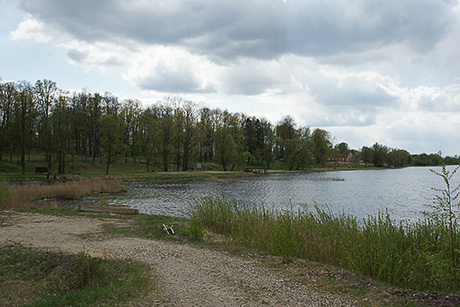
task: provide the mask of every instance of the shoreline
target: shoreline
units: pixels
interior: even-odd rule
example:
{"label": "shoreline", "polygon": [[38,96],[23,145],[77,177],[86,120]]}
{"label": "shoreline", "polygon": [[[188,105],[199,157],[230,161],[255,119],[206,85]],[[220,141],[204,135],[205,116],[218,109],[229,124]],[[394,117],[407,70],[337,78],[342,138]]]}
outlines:
{"label": "shoreline", "polygon": [[[0,211],[0,246],[16,243],[35,248],[77,254],[83,252],[93,257],[106,258],[128,258],[146,263],[153,268],[155,281],[161,281],[160,286],[155,292],[140,298],[140,304],[151,305],[151,301],[171,306],[182,306],[199,304],[203,306],[214,306],[223,304],[227,306],[257,306],[261,305],[318,306],[330,305],[339,306],[400,306],[406,304],[415,304],[419,306],[449,306],[460,302],[459,296],[455,295],[447,296],[394,288],[351,273],[345,270],[318,263],[295,259],[287,262],[280,258],[248,250],[232,247],[227,239],[209,232],[203,241],[184,241],[184,234],[177,223],[176,237],[164,235],[159,228],[159,237],[143,238],[136,220],[142,220],[142,216],[131,217],[101,215],[89,213],[73,215],[8,211]],[[164,222],[157,216],[159,225]]]}

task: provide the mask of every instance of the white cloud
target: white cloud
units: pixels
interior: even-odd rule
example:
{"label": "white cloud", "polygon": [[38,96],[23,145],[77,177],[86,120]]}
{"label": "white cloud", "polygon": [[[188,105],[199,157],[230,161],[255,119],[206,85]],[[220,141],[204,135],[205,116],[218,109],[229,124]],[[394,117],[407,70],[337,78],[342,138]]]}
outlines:
{"label": "white cloud", "polygon": [[16,30],[10,32],[10,37],[14,40],[31,40],[35,41],[39,43],[46,43],[53,39],[51,35],[47,34],[46,27],[43,23],[35,19],[29,16],[25,21],[21,22]]}
{"label": "white cloud", "polygon": [[215,92],[217,86],[214,80],[213,64],[209,63],[205,58],[193,55],[179,48],[169,47],[154,46],[149,48],[142,48],[137,52],[130,56],[130,67],[124,77],[128,81],[144,90],[168,93],[201,93],[199,92],[210,93]]}

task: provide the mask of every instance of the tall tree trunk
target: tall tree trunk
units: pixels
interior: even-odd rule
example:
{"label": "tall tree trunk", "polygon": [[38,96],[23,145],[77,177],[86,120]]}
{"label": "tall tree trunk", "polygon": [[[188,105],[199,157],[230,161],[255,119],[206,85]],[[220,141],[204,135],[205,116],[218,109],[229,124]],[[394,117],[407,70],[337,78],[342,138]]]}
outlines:
{"label": "tall tree trunk", "polygon": [[109,169],[111,161],[111,148],[109,148],[108,153],[107,161],[106,170],[106,175],[110,174],[109,173]]}

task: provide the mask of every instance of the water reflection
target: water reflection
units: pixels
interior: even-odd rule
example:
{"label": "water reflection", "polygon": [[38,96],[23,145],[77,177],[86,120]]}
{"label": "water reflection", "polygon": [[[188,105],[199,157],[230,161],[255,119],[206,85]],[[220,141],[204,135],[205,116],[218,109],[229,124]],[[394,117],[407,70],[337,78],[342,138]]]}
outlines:
{"label": "water reflection", "polygon": [[283,210],[304,210],[311,207],[315,204],[322,208],[329,209],[334,213],[343,213],[351,214],[361,219],[370,215],[375,215],[387,209],[393,219],[417,219],[422,217],[421,212],[427,208],[422,204],[431,203],[434,193],[431,188],[435,187],[442,188],[443,180],[430,172],[428,168],[404,168],[406,169],[384,170],[349,171],[317,173],[269,174],[254,179],[250,179],[234,182],[210,182],[200,181],[181,183],[129,182],[128,187],[128,192],[121,197],[111,201],[122,201],[128,203],[131,207],[139,209],[141,213],[186,216],[188,211],[188,203],[195,197],[200,197],[214,193],[223,193],[227,196],[243,201],[251,206],[262,206]]}

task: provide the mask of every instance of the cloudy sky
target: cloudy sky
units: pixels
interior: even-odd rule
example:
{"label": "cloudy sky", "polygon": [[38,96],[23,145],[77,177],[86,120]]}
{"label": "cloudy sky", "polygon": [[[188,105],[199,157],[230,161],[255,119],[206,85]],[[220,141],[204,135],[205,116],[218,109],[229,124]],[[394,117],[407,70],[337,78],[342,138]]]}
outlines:
{"label": "cloudy sky", "polygon": [[460,155],[460,6],[457,0],[168,0],[78,0],[0,0],[0,77],[5,81],[52,79],[62,89],[83,89],[102,93],[108,91],[122,98],[139,98],[145,107],[165,97],[179,97],[209,106],[266,118],[276,124],[283,116],[292,115],[299,126],[324,129],[332,132],[335,144],[344,141],[356,149],[379,142],[393,148],[402,148],[414,153],[434,153],[442,150],[444,155]]}

